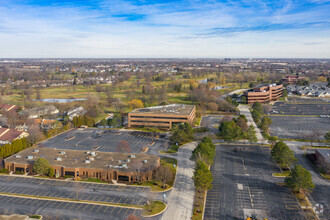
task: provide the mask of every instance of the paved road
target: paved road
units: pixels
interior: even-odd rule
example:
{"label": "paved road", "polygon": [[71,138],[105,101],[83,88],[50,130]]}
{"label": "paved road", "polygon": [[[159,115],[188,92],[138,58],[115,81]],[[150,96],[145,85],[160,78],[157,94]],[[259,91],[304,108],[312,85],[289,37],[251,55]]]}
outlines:
{"label": "paved road", "polygon": [[256,135],[258,139],[258,142],[261,143],[267,143],[267,142],[263,137],[260,130],[257,126],[253,119],[250,111],[249,110],[248,106],[246,105],[239,105],[238,108],[240,112],[240,114],[241,114],[245,115],[248,121],[248,125],[253,125],[255,127]]}
{"label": "paved road", "polygon": [[233,91],[229,93],[222,95],[221,98],[225,98],[229,95],[233,95],[234,93],[238,94],[239,93],[248,90],[246,89],[239,89],[234,91]]}
{"label": "paved road", "polygon": [[[305,158],[304,154],[308,152],[305,151],[300,149],[300,146],[305,145],[309,145],[304,142],[286,141],[286,142],[290,148],[294,151],[295,155],[295,156],[298,160],[298,164],[300,164],[312,174],[312,179],[315,185],[315,187],[312,191],[308,197],[313,206],[314,205],[318,203],[318,204],[322,204],[324,206],[324,210],[323,215],[319,215],[320,219],[326,219],[325,215],[326,216],[330,216],[330,181],[327,180],[323,178],[319,174],[311,165],[307,159]],[[315,151],[312,149],[308,151]]]}
{"label": "paved road", "polygon": [[297,220],[304,219],[303,213],[298,202],[290,192],[287,187],[282,187],[277,185],[278,179],[272,176],[272,172],[279,172],[279,170],[272,161],[270,156],[270,152],[268,147],[253,145],[226,145],[224,144],[216,147],[216,156],[211,171],[214,177],[213,188],[207,192],[206,206],[204,216],[204,220],[217,220],[221,219],[232,220],[246,219],[247,215],[254,213],[257,214],[258,219],[276,219],[280,220],[284,219]]}
{"label": "paved road", "polygon": [[168,205],[167,209],[163,215],[161,220],[180,220],[191,219],[193,208],[195,190],[192,178],[193,174],[193,170],[196,162],[190,160],[191,154],[193,150],[197,145],[197,142],[193,142],[184,145],[180,148],[177,154],[178,168],[174,186],[167,200]]}

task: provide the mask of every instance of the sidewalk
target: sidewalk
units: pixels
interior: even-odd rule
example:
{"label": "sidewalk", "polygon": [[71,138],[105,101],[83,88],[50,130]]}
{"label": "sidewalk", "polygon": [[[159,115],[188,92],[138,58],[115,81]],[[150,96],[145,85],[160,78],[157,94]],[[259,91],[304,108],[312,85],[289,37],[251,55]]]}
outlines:
{"label": "sidewalk", "polygon": [[259,143],[267,144],[268,143],[267,141],[262,135],[260,130],[257,126],[253,119],[250,111],[248,107],[249,106],[243,105],[239,105],[238,108],[240,112],[241,115],[245,115],[248,121],[248,124],[249,126],[252,125],[255,127],[256,135]]}

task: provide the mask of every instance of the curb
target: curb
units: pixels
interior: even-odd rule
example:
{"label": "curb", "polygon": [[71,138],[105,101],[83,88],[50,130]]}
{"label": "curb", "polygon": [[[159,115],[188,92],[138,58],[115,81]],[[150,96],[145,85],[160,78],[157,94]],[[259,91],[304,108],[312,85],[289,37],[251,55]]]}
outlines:
{"label": "curb", "polygon": [[37,197],[21,195],[13,194],[0,193],[1,196],[13,197],[30,199],[41,200],[54,201],[65,202],[74,203],[89,204],[105,206],[118,207],[122,208],[135,209],[139,210],[144,208],[140,208],[132,206],[116,205],[112,204],[100,203],[94,203],[96,202],[78,200],[76,201],[68,199],[59,199],[48,197],[40,197],[42,198]]}
{"label": "curb", "polygon": [[165,212],[166,211],[168,206],[167,207],[167,203],[160,201],[161,202],[165,204],[165,208],[160,212],[152,215],[142,215],[142,217],[147,218],[154,217],[159,215]]}

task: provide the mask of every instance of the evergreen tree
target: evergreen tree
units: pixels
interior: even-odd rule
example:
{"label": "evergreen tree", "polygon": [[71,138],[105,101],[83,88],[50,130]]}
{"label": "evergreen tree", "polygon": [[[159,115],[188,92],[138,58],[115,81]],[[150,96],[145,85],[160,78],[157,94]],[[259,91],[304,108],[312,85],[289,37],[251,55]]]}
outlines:
{"label": "evergreen tree", "polygon": [[291,171],[289,177],[285,178],[285,183],[292,189],[296,191],[301,191],[301,189],[312,189],[316,186],[313,184],[312,177],[311,173],[305,169],[300,165],[295,165],[295,166]]}
{"label": "evergreen tree", "polygon": [[212,188],[212,184],[213,178],[212,174],[205,163],[203,161],[199,161],[196,163],[196,167],[192,178],[194,181],[195,188],[200,192],[203,190],[208,190]]}

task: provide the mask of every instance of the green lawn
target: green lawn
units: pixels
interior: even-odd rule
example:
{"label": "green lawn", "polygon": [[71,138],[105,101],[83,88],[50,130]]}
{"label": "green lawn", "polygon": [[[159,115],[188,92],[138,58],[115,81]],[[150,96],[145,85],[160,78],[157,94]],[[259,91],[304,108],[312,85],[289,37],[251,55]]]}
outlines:
{"label": "green lawn", "polygon": [[153,215],[157,214],[161,212],[166,208],[166,204],[163,202],[159,201],[155,201],[151,203],[149,207],[147,204],[144,206],[143,215],[146,216]]}

